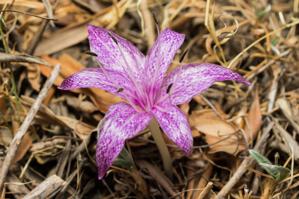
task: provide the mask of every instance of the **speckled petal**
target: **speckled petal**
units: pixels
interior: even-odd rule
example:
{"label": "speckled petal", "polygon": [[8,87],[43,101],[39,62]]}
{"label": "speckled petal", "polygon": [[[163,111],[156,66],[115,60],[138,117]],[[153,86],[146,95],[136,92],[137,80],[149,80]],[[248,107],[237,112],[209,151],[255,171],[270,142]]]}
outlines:
{"label": "speckled petal", "polygon": [[144,56],[135,46],[125,39],[106,29],[90,25],[88,27],[88,38],[90,43],[90,47],[91,51],[97,54],[97,58],[99,62],[103,65],[103,67],[107,68],[127,74],[132,77],[139,78],[138,76],[140,71],[143,67],[145,58]]}
{"label": "speckled petal", "polygon": [[157,83],[158,83],[163,79],[164,75],[172,61],[178,49],[179,49],[183,42],[185,37],[183,34],[180,34],[169,29],[166,29],[160,33],[156,41],[151,49],[150,49],[146,58],[145,65],[145,69],[147,72],[147,77],[148,77]]}
{"label": "speckled petal", "polygon": [[164,103],[164,104],[157,107],[153,110],[153,113],[160,126],[164,132],[178,147],[184,151],[187,155],[191,153],[193,144],[193,139],[191,131],[186,115],[176,106],[169,103]]}
{"label": "speckled petal", "polygon": [[177,68],[168,75],[164,81],[163,86],[164,94],[168,90],[172,104],[181,104],[190,101],[192,97],[200,93],[210,87],[214,83],[219,81],[232,80],[242,83],[246,85],[251,84],[239,74],[231,70],[221,66],[213,64],[205,63],[203,64],[191,64],[182,66]]}
{"label": "speckled petal", "polygon": [[94,67],[90,68],[87,68],[76,73],[72,75],[65,79],[59,87],[59,89],[66,90],[68,90],[80,88],[88,88],[92,87],[95,88],[99,88],[118,95],[125,98],[124,93],[125,92],[119,92],[121,89],[121,91],[128,90],[132,88],[132,83],[124,76],[120,73],[115,71],[109,70],[104,69],[99,67]]}
{"label": "speckled petal", "polygon": [[119,154],[123,148],[126,140],[132,138],[138,134],[142,130],[146,128],[152,117],[150,114],[143,112],[137,112],[129,105],[125,103],[119,103],[110,107],[103,120],[99,126],[99,134],[96,149],[96,160],[98,168],[98,178],[102,179],[107,171]]}

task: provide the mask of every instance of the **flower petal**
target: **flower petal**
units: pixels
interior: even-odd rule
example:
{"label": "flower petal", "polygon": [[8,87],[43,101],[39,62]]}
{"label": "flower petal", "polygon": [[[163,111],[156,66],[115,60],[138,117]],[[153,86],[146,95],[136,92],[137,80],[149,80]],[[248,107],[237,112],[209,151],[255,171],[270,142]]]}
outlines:
{"label": "flower petal", "polygon": [[154,81],[156,82],[162,79],[164,75],[172,61],[175,55],[175,54],[182,44],[185,38],[184,34],[180,34],[169,29],[166,29],[160,33],[152,48],[150,49],[146,58],[145,65],[145,70],[147,73],[147,77],[150,77]]}
{"label": "flower petal", "polygon": [[153,110],[153,113],[158,122],[166,135],[180,148],[187,154],[190,154],[192,150],[193,140],[192,134],[191,131],[186,115],[177,107],[176,106],[169,103],[164,103],[164,104],[157,107]]}
{"label": "flower petal", "polygon": [[219,81],[232,80],[248,85],[251,84],[239,74],[227,68],[213,64],[205,63],[203,64],[192,64],[186,65],[179,67],[173,71],[168,75],[164,81],[163,86],[163,92],[167,92],[169,93],[172,104],[181,104],[190,100],[194,96],[198,94],[211,86],[215,82]]}
{"label": "flower petal", "polygon": [[127,74],[131,76],[137,77],[141,69],[144,65],[144,61],[145,59],[143,54],[132,44],[128,41],[112,32],[103,28],[98,27],[90,25],[88,27],[88,36],[90,44],[91,51],[97,54],[97,58],[99,62],[103,65],[103,67],[107,68]]}
{"label": "flower petal", "polygon": [[84,69],[79,72],[76,73],[65,79],[59,87],[59,89],[66,90],[68,90],[80,88],[91,88],[89,87],[99,88],[115,94],[125,98],[124,92],[118,92],[121,90],[130,90],[132,87],[132,83],[124,76],[120,73],[115,71],[109,70],[103,69],[105,68],[95,67],[91,67],[93,68],[88,68]]}
{"label": "flower petal", "polygon": [[110,107],[99,127],[99,134],[96,149],[96,160],[98,168],[98,178],[102,179],[108,169],[112,164],[112,163],[119,154],[124,146],[126,140],[134,137],[135,136],[148,125],[152,117],[150,114],[143,112],[137,112],[129,105],[125,103],[119,103]]}

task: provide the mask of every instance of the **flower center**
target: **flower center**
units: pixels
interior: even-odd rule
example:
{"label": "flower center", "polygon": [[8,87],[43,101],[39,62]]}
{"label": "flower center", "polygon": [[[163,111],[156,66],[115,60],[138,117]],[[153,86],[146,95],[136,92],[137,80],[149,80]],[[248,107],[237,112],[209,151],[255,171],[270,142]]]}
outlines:
{"label": "flower center", "polygon": [[157,103],[160,95],[160,87],[158,87],[155,85],[144,85],[141,87],[138,88],[140,89],[135,89],[132,94],[133,98],[127,100],[129,101],[129,102],[136,110],[137,111],[142,112],[140,111],[150,112]]}

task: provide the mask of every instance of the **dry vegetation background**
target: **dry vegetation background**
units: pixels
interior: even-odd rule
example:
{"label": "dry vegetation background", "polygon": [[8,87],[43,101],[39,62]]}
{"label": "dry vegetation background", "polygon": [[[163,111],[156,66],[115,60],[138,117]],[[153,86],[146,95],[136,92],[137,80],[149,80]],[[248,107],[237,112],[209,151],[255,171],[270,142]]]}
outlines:
{"label": "dry vegetation background", "polygon": [[[116,1],[100,0],[0,0],[0,167],[1,198],[184,198],[190,199],[205,198],[299,198],[299,146],[298,142],[299,128],[299,43],[298,39],[299,9],[299,0],[206,0],[144,0],[140,1],[126,0]],[[96,126],[103,116],[108,107],[119,99],[103,91],[96,89],[84,89],[67,92],[56,89],[64,78],[87,66],[95,66],[96,62],[90,53],[87,38],[87,23],[111,29],[131,41],[144,52],[153,44],[159,30],[168,27],[186,35],[186,40],[172,65],[172,69],[182,63],[199,62],[208,62],[221,64],[239,72],[253,84],[249,87],[233,83],[218,83],[202,94],[196,97],[188,104],[181,105],[181,109],[188,114],[194,137],[194,148],[191,156],[186,157],[174,146],[169,142],[173,163],[174,177],[170,178],[164,174],[159,153],[148,129],[132,140],[128,141],[126,147],[104,180],[98,182],[95,162]],[[290,169],[290,173],[284,180],[276,181],[249,157],[248,152],[249,148],[254,148],[267,157],[273,163]],[[53,69],[56,64],[62,65],[57,78]],[[44,83],[52,75],[53,82]],[[34,105],[37,114],[29,110]],[[16,134],[23,136],[13,139]]]}

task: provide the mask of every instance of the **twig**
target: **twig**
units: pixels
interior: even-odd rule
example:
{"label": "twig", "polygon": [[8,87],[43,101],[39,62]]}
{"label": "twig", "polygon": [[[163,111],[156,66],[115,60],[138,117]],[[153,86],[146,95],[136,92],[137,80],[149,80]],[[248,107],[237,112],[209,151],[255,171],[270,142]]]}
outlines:
{"label": "twig", "polygon": [[7,179],[8,183],[6,184],[7,188],[10,192],[14,193],[14,196],[16,199],[20,199],[24,198],[24,195],[30,192],[26,186],[25,187],[25,183],[21,182],[19,178],[12,174],[11,174],[7,176]]}
{"label": "twig", "polygon": [[79,0],[73,0],[73,2],[79,6],[79,7],[84,9],[88,11],[89,12],[93,13],[97,13],[99,12],[101,8],[100,5],[96,6],[92,4],[85,2],[87,1]]}
{"label": "twig", "polygon": [[147,42],[148,46],[152,46],[155,40],[155,33],[154,22],[153,17],[150,11],[149,12],[148,4],[148,0],[142,0],[140,3],[141,18],[143,23],[142,24],[142,32],[145,33],[145,37],[147,40]]}
{"label": "twig", "polygon": [[46,96],[48,91],[53,84],[53,83],[58,75],[60,67],[59,65],[56,65],[51,75],[40,92],[36,100],[32,106],[24,121],[12,140],[7,152],[5,159],[4,159],[0,174],[0,190],[2,190],[4,182],[8,172],[10,166],[16,154],[16,152],[21,141],[23,137],[27,131],[31,123],[40,107],[43,100]]}
{"label": "twig", "polygon": [[36,187],[29,193],[26,195],[25,195],[24,199],[44,198],[47,198],[54,193],[65,184],[65,183],[66,182],[56,175],[53,175],[49,177]]}
{"label": "twig", "polygon": [[13,12],[22,14],[35,17],[42,19],[48,20],[57,21],[57,19],[45,17],[43,16],[35,15],[31,13],[21,11],[17,10],[13,10],[5,9],[6,10],[1,10],[0,13],[7,12]]}
{"label": "twig", "polygon": [[[234,186],[241,178],[247,170],[247,168],[251,166],[253,162],[253,159],[249,156],[243,160],[243,161],[234,174],[230,179],[220,191],[216,196],[216,199],[224,199],[227,194],[231,191]],[[267,128],[264,132],[263,134],[258,140],[254,148],[255,150],[259,150],[262,145],[262,144],[266,143],[266,141],[273,126],[273,123],[270,123]]]}
{"label": "twig", "polygon": [[163,173],[160,169],[145,161],[137,161],[138,166],[143,169],[147,169],[150,175],[156,182],[162,186],[165,190],[166,191],[172,196],[170,197],[174,197],[176,196],[176,192],[173,189],[174,185],[172,183]]}
{"label": "twig", "polygon": [[43,34],[46,29],[47,26],[49,22],[48,20],[44,20],[44,22],[43,20],[38,31],[33,38],[27,50],[27,53],[30,54],[34,54],[36,48],[38,44],[38,43],[42,37]]}
{"label": "twig", "polygon": [[[201,190],[196,192],[195,192],[192,198],[198,198],[196,199],[202,198],[206,198],[203,196],[205,196],[209,193],[202,193],[206,191],[208,190],[206,190],[209,185],[208,183],[210,183],[209,181],[213,171],[213,165],[210,163],[208,163],[207,167],[203,170],[205,170],[201,177],[201,178],[198,183],[196,187],[196,189]],[[212,188],[212,184],[211,187],[209,190]]]}
{"label": "twig", "polygon": [[[50,18],[54,18],[53,9],[50,2],[48,1],[50,0],[43,0],[43,3],[46,9],[48,17]],[[53,21],[50,21],[51,26],[54,27],[55,27],[55,25]]]}
{"label": "twig", "polygon": [[38,64],[49,65],[48,63],[43,60],[33,56],[27,55],[16,55],[5,53],[1,53],[0,51],[0,62],[23,62],[34,63]]}
{"label": "twig", "polygon": [[200,194],[198,198],[198,199],[202,199],[207,198],[208,194],[209,194],[212,187],[213,187],[213,183],[211,182],[210,181]]}
{"label": "twig", "polygon": [[[275,129],[277,129],[283,141],[287,147],[288,148],[288,152],[291,157],[294,155],[295,160],[298,161],[299,161],[299,146],[296,140],[281,126],[277,120],[278,119],[274,119],[275,124],[274,133],[276,132]],[[295,152],[294,153],[294,154],[291,153]]]}

